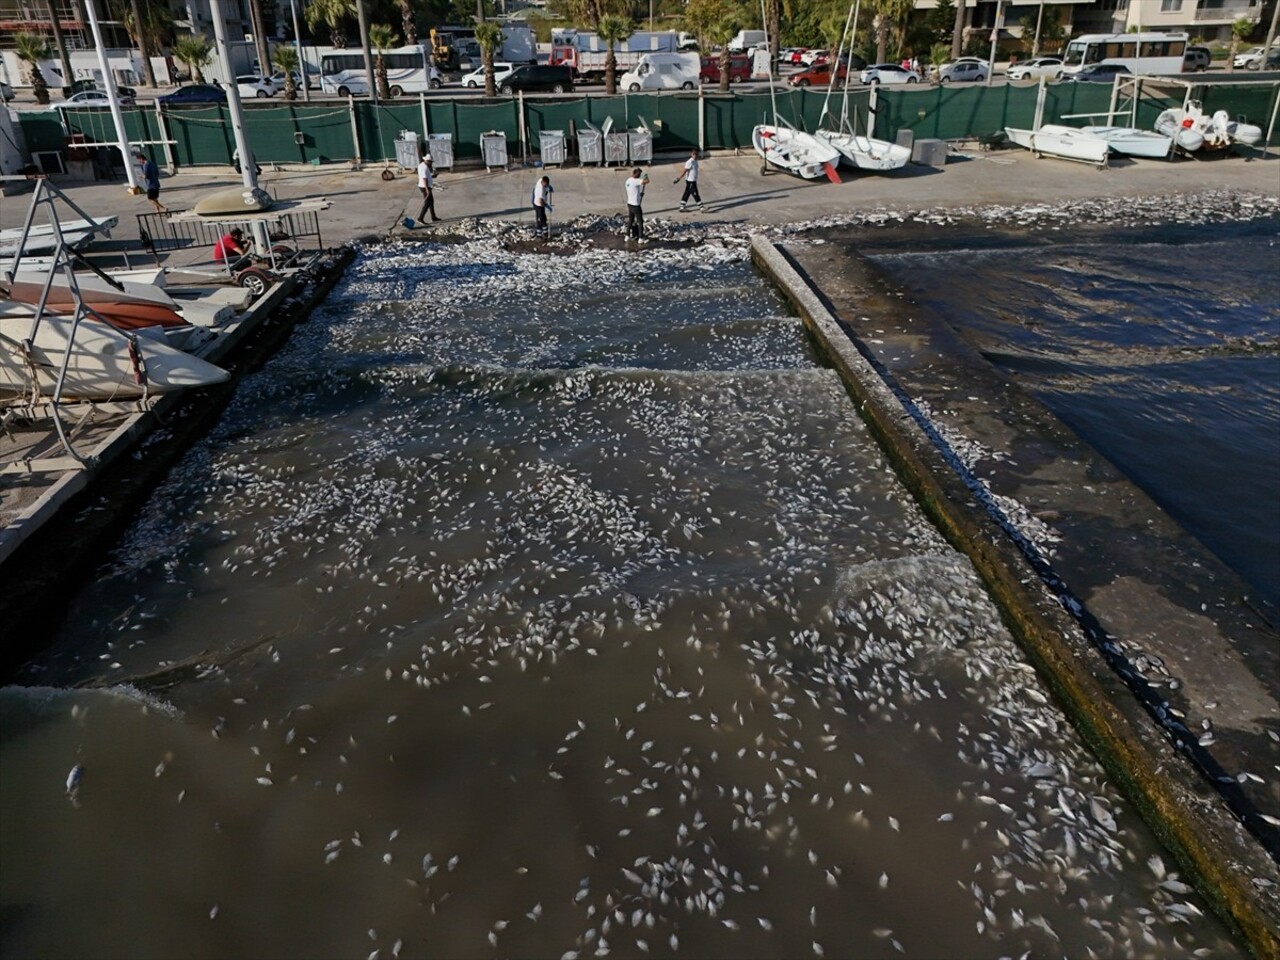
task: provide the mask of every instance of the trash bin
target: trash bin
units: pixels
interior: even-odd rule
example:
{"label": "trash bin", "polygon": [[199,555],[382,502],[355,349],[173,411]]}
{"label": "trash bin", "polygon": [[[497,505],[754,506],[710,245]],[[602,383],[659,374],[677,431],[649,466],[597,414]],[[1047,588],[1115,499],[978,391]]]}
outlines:
{"label": "trash bin", "polygon": [[638,128],[628,132],[630,155],[630,162],[635,163],[642,162],[651,163],[653,159],[653,139],[652,132],[646,128]]}
{"label": "trash bin", "polygon": [[483,160],[487,170],[497,167],[506,168],[508,164],[508,159],[506,139],[506,133],[498,131],[490,131],[481,134],[481,146]]}
{"label": "trash bin", "polygon": [[594,128],[586,130],[579,130],[577,134],[578,157],[580,164],[599,164],[603,161],[602,144],[602,136],[599,130]]}
{"label": "trash bin", "polygon": [[544,166],[553,165],[563,166],[566,159],[565,133],[561,130],[542,130],[539,136],[539,152],[541,161]]}
{"label": "trash bin", "polygon": [[626,165],[628,158],[628,142],[629,138],[627,132],[615,133],[604,134],[604,161],[606,166],[614,163]]}
{"label": "trash bin", "polygon": [[415,131],[402,130],[395,140],[396,163],[406,171],[416,170],[420,157],[418,136]]}
{"label": "trash bin", "polygon": [[452,133],[444,133],[442,134],[429,134],[427,138],[427,145],[431,156],[434,169],[438,170],[445,169],[451,169],[454,165],[454,154],[452,140]]}

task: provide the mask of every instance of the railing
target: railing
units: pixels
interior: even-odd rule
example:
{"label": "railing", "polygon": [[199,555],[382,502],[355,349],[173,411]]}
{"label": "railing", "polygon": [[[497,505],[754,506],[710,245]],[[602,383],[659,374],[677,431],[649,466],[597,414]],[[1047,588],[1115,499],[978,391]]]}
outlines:
{"label": "railing", "polygon": [[[220,222],[174,221],[164,214],[150,213],[137,216],[140,238],[143,246],[157,258],[183,252],[190,255],[182,258],[186,265],[213,261],[213,247],[231,227],[237,225],[224,219]],[[311,254],[323,249],[318,212],[312,211],[283,212],[275,216],[254,213],[251,218],[264,221],[273,246],[287,247],[292,253],[286,256],[291,260],[307,260]],[[219,262],[216,267],[221,270],[224,265]],[[239,226],[247,226],[247,221]]]}
{"label": "railing", "polygon": [[1198,22],[1209,21],[1217,21],[1232,22],[1241,18],[1247,18],[1257,22],[1261,15],[1261,9],[1259,5],[1250,3],[1240,3],[1230,5],[1214,7],[1197,7],[1194,13],[1194,20]]}

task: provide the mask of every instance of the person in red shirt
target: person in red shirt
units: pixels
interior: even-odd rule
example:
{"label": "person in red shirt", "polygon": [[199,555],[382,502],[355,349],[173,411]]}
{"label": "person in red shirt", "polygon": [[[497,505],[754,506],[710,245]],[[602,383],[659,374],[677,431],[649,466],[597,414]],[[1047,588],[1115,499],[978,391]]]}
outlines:
{"label": "person in red shirt", "polygon": [[214,245],[213,258],[216,262],[227,264],[229,271],[234,273],[248,265],[252,259],[246,248],[244,240],[244,231],[238,227],[221,237]]}

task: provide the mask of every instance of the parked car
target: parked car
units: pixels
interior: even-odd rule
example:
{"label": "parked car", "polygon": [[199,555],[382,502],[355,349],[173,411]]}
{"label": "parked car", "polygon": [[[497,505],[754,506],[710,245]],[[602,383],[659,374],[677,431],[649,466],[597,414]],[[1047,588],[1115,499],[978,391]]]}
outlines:
{"label": "parked car", "polygon": [[1013,64],[1008,70],[1006,75],[1009,80],[1014,81],[1027,79],[1034,80],[1045,78],[1052,80],[1058,80],[1062,78],[1063,73],[1061,57],[1048,56],[1035,58]]}
{"label": "parked car", "polygon": [[[95,90],[86,90],[75,94],[63,101],[53,104],[54,109],[70,109],[108,107],[110,102],[106,91]],[[132,106],[135,102],[134,97],[118,91],[118,101],[121,106]]]}
{"label": "parked car", "polygon": [[826,49],[819,49],[815,48],[804,51],[800,57],[800,63],[806,66],[811,66],[821,60],[830,58],[830,51]]}
{"label": "parked car", "polygon": [[[831,83],[831,71],[830,64],[824,63],[806,69],[787,78],[789,83],[794,86],[803,87],[813,86],[818,87],[825,87]],[[846,77],[848,71],[845,65],[841,63],[836,76],[837,81],[843,81]]]}
{"label": "parked car", "polygon": [[905,69],[899,64],[886,63],[872,66],[863,70],[860,76],[861,84],[912,84],[920,82],[920,77],[916,72]]}
{"label": "parked car", "polygon": [[1182,68],[1182,72],[1205,72],[1212,65],[1212,52],[1205,46],[1191,45],[1186,48]]}
{"label": "parked car", "polygon": [[164,105],[227,103],[227,97],[225,91],[220,87],[208,84],[193,84],[181,87],[172,93],[159,97],[158,102]]}
{"label": "parked car", "polygon": [[[750,79],[752,70],[750,58],[746,55],[732,54],[729,61],[729,77],[730,83],[743,82]],[[718,84],[720,79],[719,56],[702,58],[699,79],[706,84]]]}
{"label": "parked car", "polygon": [[262,99],[272,97],[276,94],[276,86],[270,79],[255,75],[240,75],[235,78],[236,84],[239,94],[243,98],[257,98]]}
{"label": "parked car", "polygon": [[777,59],[779,64],[800,64],[802,55],[808,49],[802,47],[781,48]]}
{"label": "parked car", "polygon": [[[284,91],[286,83],[285,74],[281,71],[276,71],[269,79],[278,93]],[[308,69],[306,89],[316,89],[318,74],[316,70]],[[303,87],[303,77],[299,71],[291,71],[295,85],[300,91]]]}
{"label": "parked car", "polygon": [[1076,82],[1103,83],[1112,84],[1118,76],[1132,75],[1128,68],[1119,64],[1103,64],[1087,64],[1077,72],[1065,78]]}
{"label": "parked car", "polygon": [[[1237,69],[1260,70],[1264,68],[1264,47],[1257,46],[1236,56],[1232,65]],[[1265,69],[1272,69],[1280,66],[1280,47],[1274,46],[1266,57]]]}
{"label": "parked car", "polygon": [[[484,86],[485,80],[485,73],[483,67],[464,75],[461,79],[461,83],[464,88],[473,89]],[[509,62],[495,61],[493,65],[495,85],[500,88],[503,82],[515,69],[515,65]]]}
{"label": "parked car", "polygon": [[961,59],[956,61],[943,64],[938,71],[938,79],[940,83],[972,81],[985,81],[989,75],[989,68],[987,63],[968,59]]}
{"label": "parked car", "polygon": [[518,67],[504,80],[500,87],[501,93],[508,94],[518,91],[548,91],[558,93],[574,90],[572,68],[565,65],[531,65],[525,64]]}

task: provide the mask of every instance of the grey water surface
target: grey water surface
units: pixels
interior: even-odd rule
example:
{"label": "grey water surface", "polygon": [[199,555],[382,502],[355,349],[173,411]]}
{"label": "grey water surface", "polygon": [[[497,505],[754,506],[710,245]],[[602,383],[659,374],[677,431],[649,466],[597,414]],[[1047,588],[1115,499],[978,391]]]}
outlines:
{"label": "grey water surface", "polygon": [[[1093,760],[1014,645],[966,559],[949,548],[898,484],[834,374],[818,364],[801,325],[749,266],[741,243],[628,254],[521,255],[478,242],[438,249],[395,245],[365,250],[327,303],[238,394],[217,428],[174,468],[93,583],[71,599],[67,627],[0,697],[0,900],[6,957],[358,957],[643,956],[764,957],[1233,956],[1238,950]],[[66,775],[78,763],[84,774],[70,797]]]}

